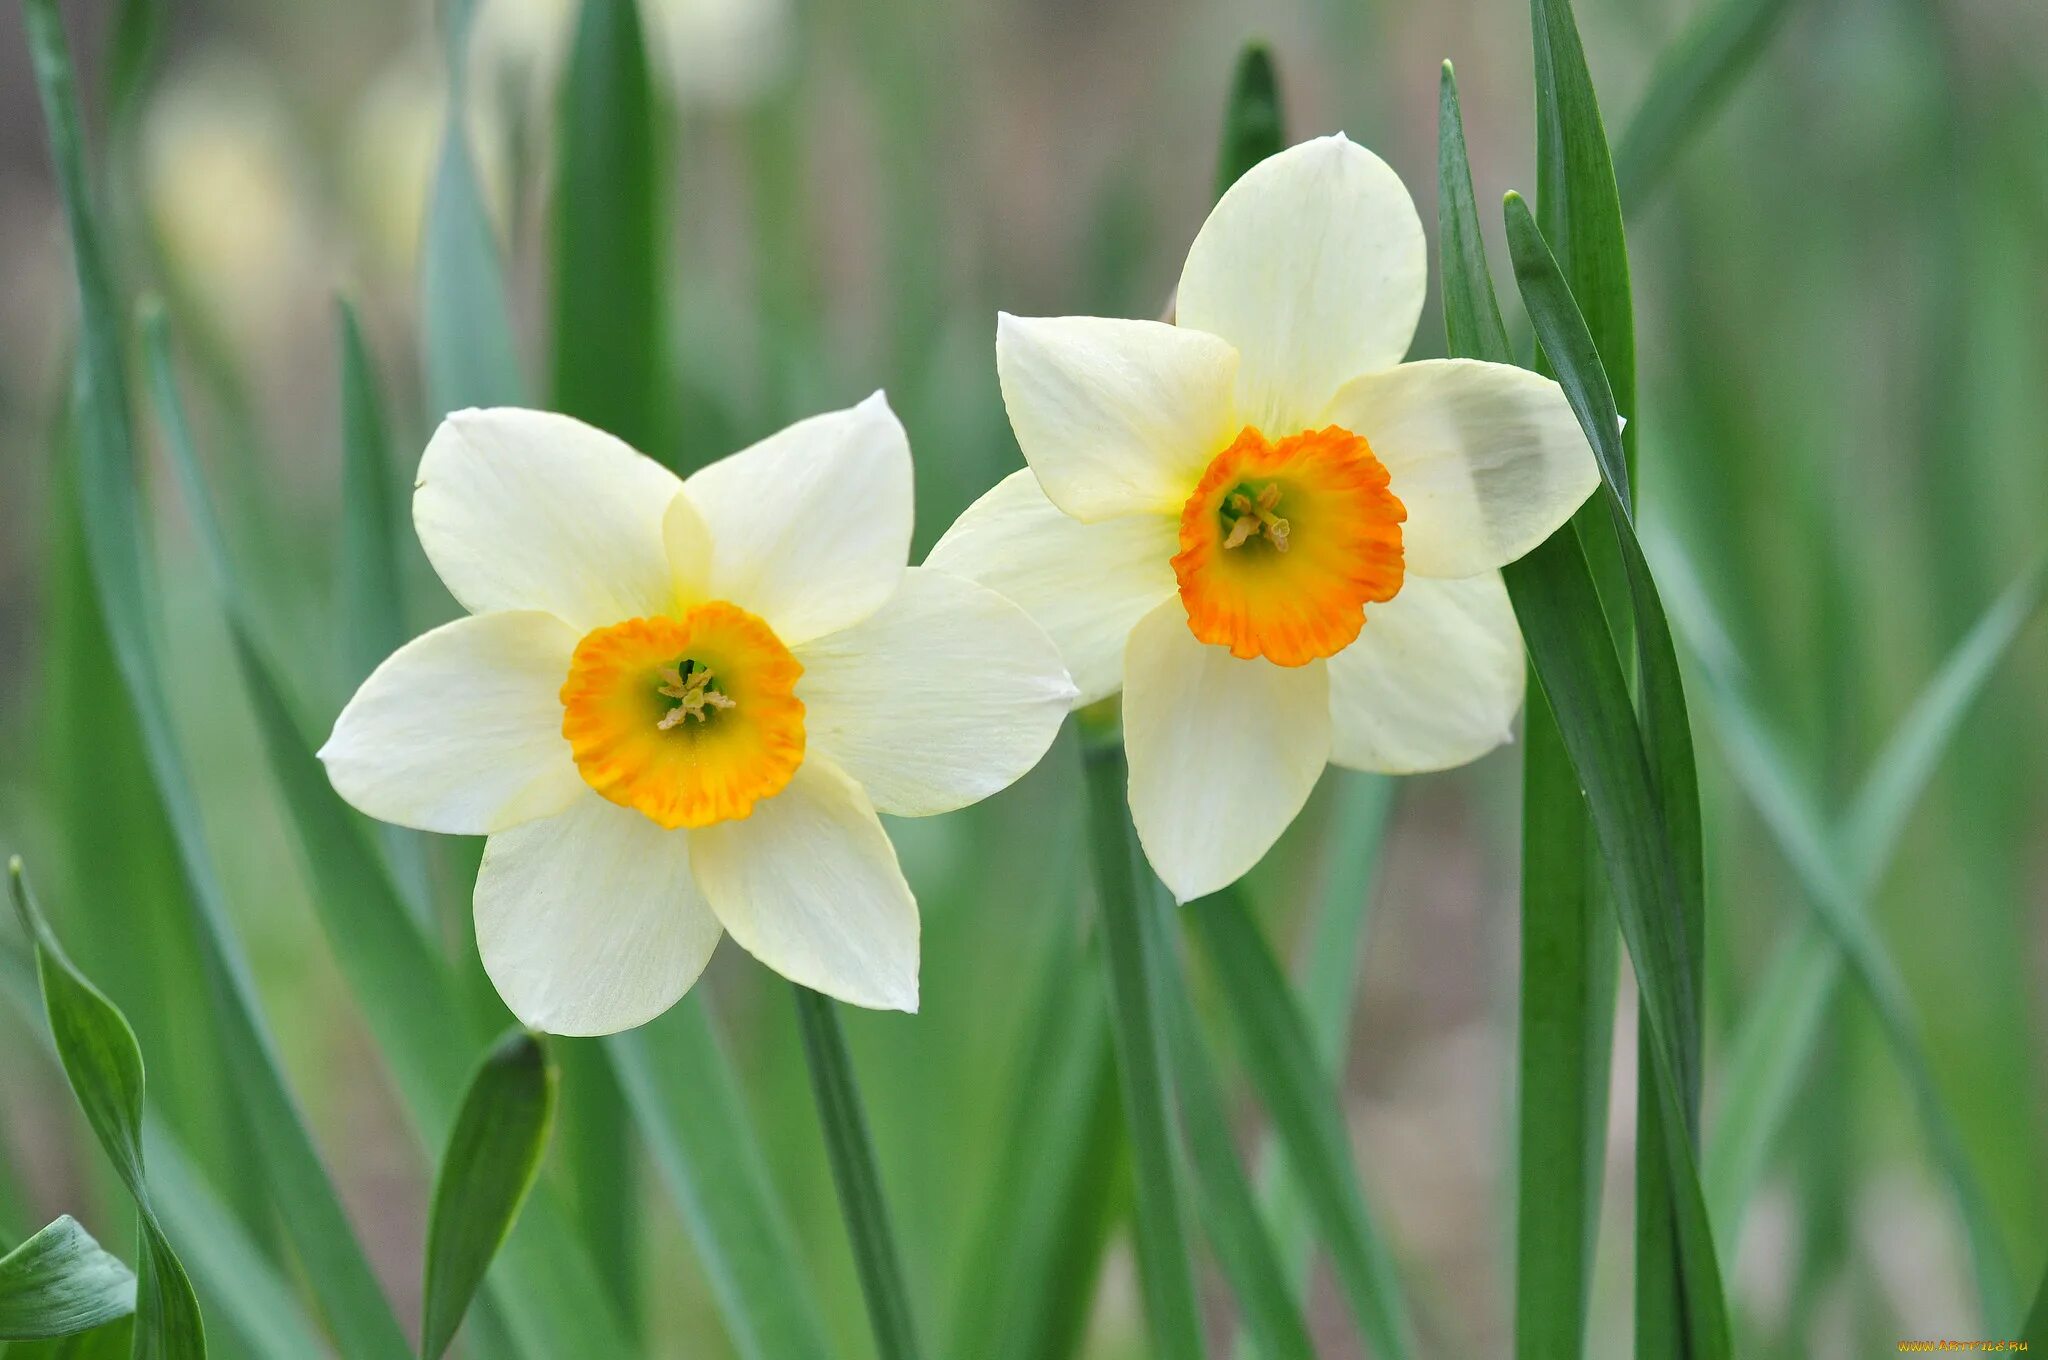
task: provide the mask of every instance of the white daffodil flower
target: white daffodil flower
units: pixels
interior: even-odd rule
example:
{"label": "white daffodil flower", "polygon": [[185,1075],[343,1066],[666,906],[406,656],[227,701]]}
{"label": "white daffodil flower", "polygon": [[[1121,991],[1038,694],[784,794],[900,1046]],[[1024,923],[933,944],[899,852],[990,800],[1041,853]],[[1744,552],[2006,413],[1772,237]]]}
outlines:
{"label": "white daffodil flower", "polygon": [[1509,739],[1525,683],[1520,636],[1498,571],[1562,525],[1599,483],[1593,455],[1556,383],[1518,368],[1460,359],[1401,363],[1423,307],[1427,269],[1423,230],[1405,186],[1380,158],[1339,135],[1298,145],[1254,167],[1221,198],[1194,241],[1179,281],[1176,324],[1127,319],[1000,317],[996,349],[1004,403],[1028,464],[971,506],[930,555],[929,564],[990,584],[1025,607],[1059,643],[1086,703],[1122,690],[1132,818],[1155,871],[1182,901],[1223,888],[1254,866],[1303,806],[1326,763],[1392,773],[1464,764]]}
{"label": "white daffodil flower", "polygon": [[914,817],[956,809],[1007,787],[1043,755],[1076,694],[1049,636],[999,593],[951,574],[906,566],[913,520],[911,456],[903,429],[880,393],[851,409],[807,419],[684,480],[613,437],[565,416],[509,408],[454,413],[430,440],[419,469],[413,517],[428,558],[468,616],[416,638],[377,668],[346,707],[320,754],[339,793],[373,817],[433,832],[489,836],[475,891],[476,934],[485,968],[512,1011],[529,1026],[564,1034],[605,1034],[646,1022],[673,1004],[699,976],[723,931],[789,979],[859,1006],[916,1009],[920,919],[878,812]]}

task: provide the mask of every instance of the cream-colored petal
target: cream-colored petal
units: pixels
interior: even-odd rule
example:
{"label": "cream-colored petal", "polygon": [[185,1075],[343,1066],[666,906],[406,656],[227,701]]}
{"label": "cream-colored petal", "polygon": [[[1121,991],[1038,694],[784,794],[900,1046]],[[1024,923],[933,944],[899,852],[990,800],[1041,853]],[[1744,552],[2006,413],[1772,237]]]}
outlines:
{"label": "cream-colored petal", "polygon": [[805,419],[690,476],[685,489],[710,530],[713,545],[709,593],[759,615],[791,646],[859,622],[890,598],[906,567],[914,513],[911,456],[906,433],[879,391],[855,407]]}
{"label": "cream-colored petal", "polygon": [[1239,360],[1229,343],[1196,330],[1153,321],[1086,317],[1020,318],[1004,313],[998,319],[997,368],[1010,422],[1026,458],[1053,503],[1084,522],[1134,513],[1179,513],[1210,459],[1238,433],[1233,388]]}
{"label": "cream-colored petal", "polygon": [[805,669],[796,694],[804,702],[807,751],[835,763],[857,781],[881,813],[922,817],[963,807],[1004,789],[1036,764],[1056,734],[1076,694],[1053,641],[1020,607],[985,586],[928,567],[911,569],[891,601],[858,625],[809,643],[796,652]]}
{"label": "cream-colored petal", "polygon": [[1305,804],[1328,759],[1330,744],[1329,684],[1324,661],[1288,669],[1260,659],[1243,660],[1193,637],[1178,599],[1159,606],[1140,622],[1129,640],[1123,708],[1131,810],[1139,837],[1154,871],[1181,902],[1221,890],[1255,866]]}
{"label": "cream-colored petal", "polygon": [[1005,478],[966,510],[933,548],[925,565],[982,583],[1017,603],[1054,639],[1078,690],[1077,705],[1113,695],[1122,685],[1124,647],[1134,624],[1162,600],[1176,597],[1177,585],[1170,561],[1178,549],[1177,517],[1137,514],[1085,525],[1050,504],[1032,472],[1027,468]]}
{"label": "cream-colored petal", "polygon": [[1424,360],[1356,379],[1341,389],[1326,418],[1364,436],[1389,473],[1391,489],[1407,509],[1402,543],[1407,571],[1426,576],[1461,578],[1492,570],[1524,555],[1565,522],[1599,484],[1598,464],[1561,390],[1554,381],[1517,367],[1466,359]]}
{"label": "cream-colored petal", "polygon": [[458,411],[445,419],[430,441],[419,466],[413,508],[415,525],[427,555],[450,592],[473,614],[497,610],[545,610],[583,632],[628,618],[666,612],[670,606],[670,576],[662,538],[663,513],[681,485],[672,472],[600,430],[561,414],[512,408]]}
{"label": "cream-colored petal", "polygon": [[522,1023],[545,1032],[581,1036],[615,1033],[648,1022],[670,1008],[700,976],[722,931],[691,874],[688,832],[665,830],[635,810],[620,807],[587,790],[565,812],[490,837],[474,888],[476,935],[483,964],[503,1000]]}
{"label": "cream-colored petal", "polygon": [[1499,572],[1454,580],[1410,577],[1393,600],[1367,606],[1367,621],[1357,641],[1328,661],[1333,734],[1331,760],[1337,764],[1370,771],[1408,773],[1444,769],[1467,763],[1512,739],[1512,722],[1523,701],[1526,670],[1521,636]]}
{"label": "cream-colored petal", "polygon": [[713,542],[711,532],[688,495],[676,495],[667,507],[662,525],[665,550],[671,574],[672,590],[679,608],[685,609],[710,599]]}
{"label": "cream-colored petal", "polygon": [[579,635],[551,613],[521,611],[492,613],[454,620],[407,643],[371,673],[344,709],[319,754],[338,793],[360,810],[384,821],[446,834],[487,834],[557,812],[585,788],[561,729],[563,710],[559,695]]}
{"label": "cream-colored petal", "polygon": [[915,900],[872,805],[852,778],[823,759],[808,756],[784,791],[755,805],[751,815],[691,832],[691,852],[698,881],[727,932],[756,958],[791,980],[851,1004],[907,1011],[917,1010],[920,925]]}
{"label": "cream-colored petal", "polygon": [[1221,337],[1239,350],[1239,410],[1244,419],[1275,438],[1307,428],[1341,384],[1358,374],[1390,367],[1403,359],[1425,300],[1427,258],[1421,223],[1405,185],[1380,158],[1339,134],[1296,145],[1264,161],[1242,176],[1218,201],[1191,247],[1177,293],[1177,323]]}

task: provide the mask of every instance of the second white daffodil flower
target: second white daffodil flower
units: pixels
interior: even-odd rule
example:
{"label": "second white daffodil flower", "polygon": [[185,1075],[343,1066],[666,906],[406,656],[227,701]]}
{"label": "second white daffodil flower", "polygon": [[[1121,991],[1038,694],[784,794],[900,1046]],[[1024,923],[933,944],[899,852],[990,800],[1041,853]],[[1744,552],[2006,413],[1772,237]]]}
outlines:
{"label": "second white daffodil flower", "polygon": [[1520,368],[1459,359],[1402,363],[1423,306],[1427,269],[1423,229],[1405,186],[1380,158],[1339,135],[1294,146],[1253,168],[1221,198],[1194,241],[1177,288],[1177,323],[1093,318],[1000,318],[996,351],[1003,396],[1028,465],[972,505],[930,555],[929,564],[987,583],[1023,605],[1058,641],[1086,703],[1122,691],[1132,819],[1153,867],[1181,901],[1221,889],[1255,865],[1301,809],[1328,761],[1363,770],[1410,773],[1464,764],[1509,739],[1525,682],[1520,636],[1498,571],[1562,525],[1599,483],[1593,455],[1556,383]]}
{"label": "second white daffodil flower", "polygon": [[610,436],[565,416],[514,409],[461,411],[443,422],[420,463],[413,518],[429,560],[469,616],[422,635],[377,668],[342,713],[321,755],[341,795],[373,817],[429,831],[489,836],[475,891],[476,934],[485,969],[514,1013],[530,1026],[564,1034],[610,1033],[654,1018],[699,976],[723,932],[789,979],[860,1006],[917,1008],[920,920],[877,811],[913,817],[959,808],[1004,788],[1039,760],[1076,695],[1053,643],[1019,608],[986,586],[906,563],[912,529],[912,468],[905,432],[879,393],[855,408],[805,420],[684,480]]}

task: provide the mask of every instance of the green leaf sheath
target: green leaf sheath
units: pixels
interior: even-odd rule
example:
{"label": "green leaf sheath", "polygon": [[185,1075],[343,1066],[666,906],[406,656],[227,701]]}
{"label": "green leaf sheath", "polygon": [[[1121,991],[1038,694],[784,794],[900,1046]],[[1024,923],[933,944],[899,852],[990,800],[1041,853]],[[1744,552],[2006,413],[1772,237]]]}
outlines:
{"label": "green leaf sheath", "polygon": [[[1524,717],[1515,1261],[1515,1348],[1520,1360],[1578,1355],[1584,1345],[1604,1182],[1618,947],[1610,912],[1599,895],[1600,876],[1588,813],[1555,717],[1532,668]],[[1447,61],[1441,74],[1439,113],[1439,232],[1446,341],[1450,355],[1507,364],[1515,361],[1486,262],[1454,73]],[[1579,555],[1575,528],[1559,529],[1557,555]],[[1514,563],[1505,570],[1510,584],[1530,570]]]}
{"label": "green leaf sheath", "polygon": [[1136,844],[1126,802],[1127,768],[1121,747],[1109,734],[1097,733],[1084,743],[1091,848],[1117,1066],[1136,1189],[1136,1239],[1141,1291],[1154,1352],[1162,1356],[1199,1356],[1205,1353],[1181,1195],[1180,1170],[1173,1136],[1170,1068],[1155,972],[1141,918],[1155,888]]}
{"label": "green leaf sheath", "polygon": [[880,1360],[915,1360],[920,1353],[917,1332],[864,1109],[853,1072],[851,1055],[832,1000],[799,984],[792,984],[798,1020],[821,1126]]}
{"label": "green leaf sheath", "polygon": [[1271,1120],[1288,1163],[1314,1214],[1338,1281],[1359,1330],[1377,1356],[1395,1360],[1418,1353],[1414,1328],[1390,1253],[1373,1220],[1351,1154],[1350,1138],[1331,1082],[1277,960],[1238,892],[1228,890],[1190,905],[1187,911],[1210,968],[1220,985],[1246,1070]]}
{"label": "green leaf sheath", "polygon": [[1284,148],[1286,133],[1277,72],[1270,49],[1261,42],[1246,45],[1238,60],[1226,108],[1215,190],[1218,197],[1254,165]]}
{"label": "green leaf sheath", "polygon": [[32,941],[46,1019],[63,1069],[89,1126],[135,1204],[140,1224],[139,1266],[134,1300],[136,1360],[200,1360],[207,1352],[200,1307],[185,1269],[157,1219],[145,1170],[142,1136],[145,1080],[141,1052],[124,1016],[69,960],[38,906],[18,857],[9,863],[10,892],[25,934]]}
{"label": "green leaf sheath", "polygon": [[437,1172],[427,1237],[422,1314],[421,1357],[436,1360],[446,1351],[491,1263],[506,1240],[537,1175],[553,1121],[557,1076],[541,1037],[515,1028],[490,1048],[470,1080]]}
{"label": "green leaf sheath", "polygon": [[76,1334],[134,1312],[136,1301],[136,1278],[124,1264],[107,1252],[71,1217],[63,1215],[0,1258],[0,1341],[59,1337]]}
{"label": "green leaf sheath", "polygon": [[667,354],[662,337],[667,298],[662,277],[661,200],[655,98],[637,0],[582,0],[561,91],[553,219],[553,395],[555,407],[612,433],[656,457],[668,452],[660,418],[668,403],[661,366]]}

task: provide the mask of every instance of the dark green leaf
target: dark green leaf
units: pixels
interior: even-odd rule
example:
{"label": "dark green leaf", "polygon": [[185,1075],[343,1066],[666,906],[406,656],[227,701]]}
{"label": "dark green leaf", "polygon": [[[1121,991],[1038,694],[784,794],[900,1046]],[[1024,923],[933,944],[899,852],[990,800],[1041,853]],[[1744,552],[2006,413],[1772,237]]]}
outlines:
{"label": "dark green leaf", "polygon": [[752,1125],[730,1064],[700,1000],[690,996],[652,1024],[605,1040],[632,1114],[688,1230],[735,1349],[747,1360],[826,1360],[830,1353],[818,1304],[785,1211],[762,1160],[760,1139]]}
{"label": "dark green leaf", "polygon": [[2043,1276],[2021,1330],[2021,1337],[2029,1348],[2036,1345],[2048,1348],[2048,1269],[2044,1269]]}
{"label": "dark green leaf", "polygon": [[[1599,895],[1602,881],[1586,806],[1553,711],[1532,671],[1523,738],[1521,919],[1518,1063],[1515,1345],[1521,1360],[1577,1355],[1583,1351],[1604,1183],[1618,946],[1610,912]],[[1439,86],[1439,219],[1446,337],[1450,355],[1510,364],[1514,358],[1491,281],[1476,206],[1454,74],[1446,62]],[[1579,555],[1574,528],[1560,528],[1561,553]],[[1512,564],[1506,571],[1510,581],[1527,570]]]}
{"label": "dark green leaf", "polygon": [[400,521],[390,442],[374,366],[353,307],[344,298],[336,306],[343,439],[341,548],[338,574],[343,673],[349,684],[357,684],[407,639],[401,571]]}
{"label": "dark green leaf", "polygon": [[1328,1077],[1287,982],[1264,937],[1235,889],[1192,903],[1187,910],[1211,968],[1221,984],[1227,1012],[1248,1072],[1329,1250],[1334,1271],[1360,1329],[1375,1355],[1394,1359],[1415,1353],[1414,1331],[1391,1258],[1373,1222],[1351,1156],[1350,1141]]}
{"label": "dark green leaf", "polygon": [[1156,982],[1157,962],[1152,960],[1139,913],[1149,904],[1153,881],[1137,847],[1125,800],[1127,777],[1123,751],[1113,735],[1096,732],[1084,745],[1090,824],[1090,841],[1122,1105],[1136,1183],[1136,1241],[1141,1290],[1153,1350],[1160,1355],[1197,1356],[1205,1353],[1181,1195],[1181,1177],[1172,1130],[1171,1070]]}
{"label": "dark green leaf", "polygon": [[1226,110],[1215,191],[1219,196],[1256,164],[1285,147],[1285,129],[1277,73],[1270,49],[1263,43],[1250,43],[1240,53]]}
{"label": "dark green leaf", "polygon": [[0,1258],[0,1340],[59,1337],[85,1331],[135,1311],[136,1279],[124,1264],[107,1252],[70,1216],[62,1216]]}
{"label": "dark green leaf", "polygon": [[423,1293],[421,1356],[436,1360],[446,1351],[491,1263],[510,1232],[538,1172],[553,1118],[557,1075],[540,1036],[516,1028],[502,1037],[483,1058],[470,1080],[437,1173],[427,1240]]}
{"label": "dark green leaf", "polygon": [[823,1136],[880,1360],[915,1360],[920,1353],[915,1324],[866,1117],[845,1038],[832,1000],[800,984],[792,984],[800,1031]]}
{"label": "dark green leaf", "polygon": [[17,856],[9,863],[10,891],[25,934],[32,940],[48,1026],[67,1078],[90,1127],[137,1207],[140,1224],[140,1267],[134,1304],[138,1319],[134,1352],[137,1360],[202,1360],[207,1350],[199,1306],[185,1271],[156,1217],[145,1172],[142,1139],[144,1076],[141,1052],[123,1014],[72,965],[38,907]]}
{"label": "dark green leaf", "polygon": [[661,276],[662,240],[655,103],[637,0],[582,0],[562,89],[553,210],[553,393],[557,409],[597,425],[649,454],[666,453],[660,416],[665,408],[663,322],[667,300]]}

